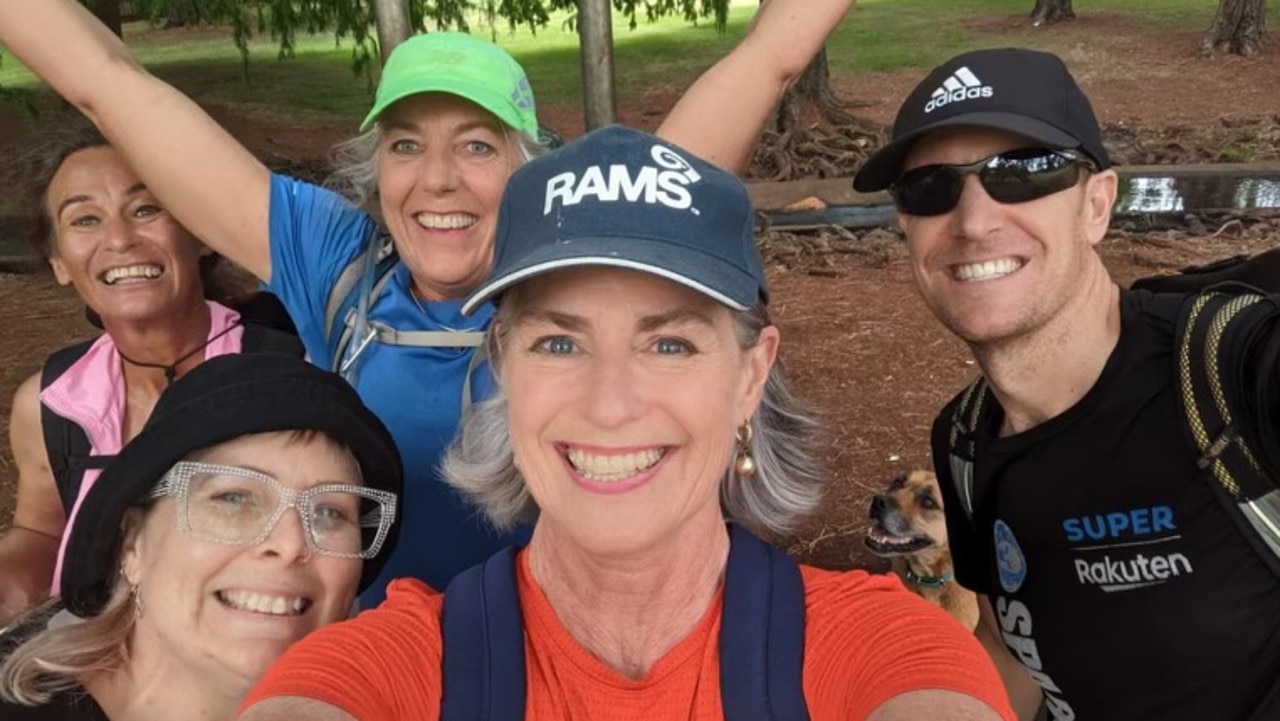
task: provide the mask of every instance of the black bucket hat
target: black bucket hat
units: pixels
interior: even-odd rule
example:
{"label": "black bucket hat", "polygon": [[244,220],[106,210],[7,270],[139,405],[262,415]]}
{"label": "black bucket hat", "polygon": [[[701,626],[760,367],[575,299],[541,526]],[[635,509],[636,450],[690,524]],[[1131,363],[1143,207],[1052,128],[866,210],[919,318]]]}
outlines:
{"label": "black bucket hat", "polygon": [[[144,502],[156,484],[174,464],[196,451],[249,434],[294,430],[321,431],[349,448],[358,462],[366,486],[401,495],[403,484],[403,464],[391,434],[344,380],[297,357],[271,353],[222,355],[205,361],[164,391],[142,431],[122,449],[89,490],[69,532],[62,575],[62,599],[70,612],[84,618],[100,613],[110,598],[118,571],[122,520],[128,509]],[[374,581],[395,545],[399,524],[394,523],[378,555],[364,561],[360,583],[361,592]]]}
{"label": "black bucket hat", "polygon": [[1052,149],[1083,151],[1101,171],[1112,165],[1104,147],[1098,122],[1090,103],[1060,58],[1048,52],[1011,48],[972,51],[956,56],[934,69],[906,98],[895,119],[891,141],[869,158],[856,174],[852,187],[859,192],[883,191],[897,180],[908,152],[919,139],[934,131],[954,127],[990,128],[1019,134]]}

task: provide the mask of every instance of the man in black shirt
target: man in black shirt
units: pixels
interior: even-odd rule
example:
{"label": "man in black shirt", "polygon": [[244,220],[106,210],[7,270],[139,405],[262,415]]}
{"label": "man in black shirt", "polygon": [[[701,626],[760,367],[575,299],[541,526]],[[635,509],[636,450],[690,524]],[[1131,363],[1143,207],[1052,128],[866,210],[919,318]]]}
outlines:
{"label": "man in black shirt", "polygon": [[[893,140],[864,165],[853,184],[860,192],[890,188],[906,235],[914,274],[925,302],[947,328],[969,344],[991,391],[980,404],[957,397],[935,420],[932,448],[943,493],[958,580],[982,595],[978,635],[994,658],[1021,718],[1086,719],[1280,719],[1280,583],[1207,481],[1178,404],[1174,331],[1184,297],[1123,290],[1112,281],[1095,249],[1106,233],[1118,186],[1090,104],[1057,56],[1009,48],[965,53],[934,70],[908,97],[895,122]],[[1260,447],[1263,467],[1275,480],[1280,436],[1274,429],[1276,367],[1255,368],[1258,355],[1273,358],[1279,334],[1269,318],[1257,336],[1258,353],[1222,375],[1242,379],[1232,392],[1251,400],[1245,431]],[[966,453],[957,452],[956,410],[963,401],[969,410]]]}

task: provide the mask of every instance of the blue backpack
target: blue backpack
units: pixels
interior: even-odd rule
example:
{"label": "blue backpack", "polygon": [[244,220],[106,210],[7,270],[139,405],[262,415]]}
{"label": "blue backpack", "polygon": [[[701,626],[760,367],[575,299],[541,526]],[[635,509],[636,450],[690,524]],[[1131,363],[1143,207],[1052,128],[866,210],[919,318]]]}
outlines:
{"label": "blue backpack", "polygon": [[[725,575],[724,604],[719,643],[721,697],[726,721],[807,721],[809,717],[802,684],[806,596],[798,566],[787,554],[762,542],[738,526],[730,525],[730,550]],[[515,549],[510,547],[455,577],[446,588],[442,616],[443,638],[443,692],[440,721],[524,721],[526,686],[523,625],[516,586]]]}

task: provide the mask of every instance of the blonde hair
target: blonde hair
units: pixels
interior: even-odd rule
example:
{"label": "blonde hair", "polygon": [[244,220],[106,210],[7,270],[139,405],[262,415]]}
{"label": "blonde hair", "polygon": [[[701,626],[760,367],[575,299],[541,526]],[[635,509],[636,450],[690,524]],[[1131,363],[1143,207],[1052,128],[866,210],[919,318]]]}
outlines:
{"label": "blonde hair", "polygon": [[23,628],[30,629],[35,633],[15,648],[0,665],[0,700],[30,706],[43,706],[60,694],[81,691],[83,680],[89,676],[117,671],[129,661],[129,642],[135,623],[134,605],[126,586],[122,583],[102,613],[96,616],[64,625],[47,626],[63,608],[61,601],[51,600],[29,612],[10,632],[21,637]]}

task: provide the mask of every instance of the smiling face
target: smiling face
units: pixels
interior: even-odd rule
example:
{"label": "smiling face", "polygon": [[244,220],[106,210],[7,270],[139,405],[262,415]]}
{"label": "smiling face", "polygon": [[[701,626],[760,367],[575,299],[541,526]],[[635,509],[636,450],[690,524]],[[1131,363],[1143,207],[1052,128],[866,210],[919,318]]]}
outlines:
{"label": "smiling face", "polygon": [[172,311],[176,304],[204,303],[198,260],[207,250],[162,207],[116,150],[105,145],[77,151],[66,158],[54,175],[45,194],[45,209],[52,221],[54,237],[49,262],[60,285],[73,285],[83,300],[107,322],[145,322]]}
{"label": "smiling face", "polygon": [[439,93],[422,93],[398,101],[381,117],[382,137],[378,151],[378,186],[382,213],[400,254],[414,279],[414,290],[426,301],[464,297],[488,276],[492,261],[497,214],[506,181],[523,160],[504,125],[495,116],[474,103],[454,95]]}
{"label": "smiling face", "polygon": [[[300,518],[295,510],[287,510],[264,542],[255,546],[231,546],[190,538],[179,528],[179,498],[170,495],[157,502],[136,534],[126,542],[123,570],[127,582],[139,586],[143,610],[131,640],[139,654],[164,655],[214,685],[249,687],[286,648],[316,628],[347,618],[355,596],[362,567],[361,561],[310,553]],[[213,447],[188,459],[248,468],[270,475],[289,488],[303,490],[327,482],[360,484],[358,466],[347,451],[321,435],[298,440],[287,433],[266,433],[242,437]]]}
{"label": "smiling face", "polygon": [[[1067,309],[1099,268],[1095,248],[1105,233],[1115,189],[1115,172],[1091,174],[1069,189],[1026,203],[1002,204],[989,197],[976,175],[968,175],[958,205],[948,213],[930,217],[899,214],[899,221],[905,231],[916,282],[927,305],[948,329],[971,344],[989,344],[1025,336],[1046,326]],[[974,128],[936,132],[917,143],[904,163],[904,171],[928,164],[967,164],[1003,151],[1036,146],[1034,142],[1006,132]]]}
{"label": "smiling face", "polygon": [[948,539],[940,491],[936,477],[933,472],[917,470],[893,479],[884,493],[875,495],[869,508],[869,517],[873,524],[864,542],[872,552],[885,557],[916,553],[928,548],[947,547]]}
{"label": "smiling face", "polygon": [[717,492],[735,452],[734,429],[755,412],[778,345],[777,328],[767,327],[754,347],[741,349],[731,310],[676,283],[632,271],[593,268],[558,272],[529,281],[505,301],[516,304],[510,327],[502,329],[501,376],[508,399],[510,434],[516,462],[540,511],[538,524],[553,524],[582,547],[604,555],[648,548],[674,537],[686,523],[723,524]]}

